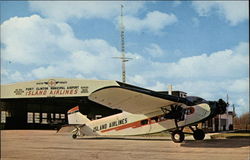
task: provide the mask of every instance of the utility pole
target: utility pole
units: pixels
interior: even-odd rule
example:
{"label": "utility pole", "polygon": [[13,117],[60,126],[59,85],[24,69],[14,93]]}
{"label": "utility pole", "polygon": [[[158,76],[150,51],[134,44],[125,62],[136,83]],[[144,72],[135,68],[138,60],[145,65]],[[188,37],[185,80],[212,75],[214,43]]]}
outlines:
{"label": "utility pole", "polygon": [[228,106],[229,104],[229,95],[227,94],[226,99]]}
{"label": "utility pole", "polygon": [[[229,95],[227,93],[226,98],[227,103],[226,101],[227,104],[227,107],[229,107]],[[228,113],[228,110],[225,112]]]}
{"label": "utility pole", "polygon": [[125,83],[126,81],[126,68],[125,63],[129,61],[129,60],[133,58],[127,58],[125,55],[125,39],[124,41],[125,37],[125,27],[123,23],[123,5],[121,5],[121,9],[120,22],[120,41],[121,53],[121,57],[112,57],[115,58],[121,59],[122,65],[122,82]]}

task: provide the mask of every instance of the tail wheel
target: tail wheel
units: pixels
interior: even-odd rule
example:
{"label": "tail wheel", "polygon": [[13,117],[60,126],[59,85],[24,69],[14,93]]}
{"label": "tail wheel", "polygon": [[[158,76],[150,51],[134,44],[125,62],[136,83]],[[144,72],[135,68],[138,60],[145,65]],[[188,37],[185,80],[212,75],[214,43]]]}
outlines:
{"label": "tail wheel", "polygon": [[183,132],[178,130],[174,131],[171,133],[171,139],[174,141],[172,142],[179,143],[180,143],[184,141],[185,136]]}
{"label": "tail wheel", "polygon": [[198,129],[194,131],[193,136],[195,140],[203,140],[205,136],[205,134],[203,130],[199,129]]}
{"label": "tail wheel", "polygon": [[72,136],[73,139],[76,139],[77,137],[76,133],[75,135],[74,133]]}

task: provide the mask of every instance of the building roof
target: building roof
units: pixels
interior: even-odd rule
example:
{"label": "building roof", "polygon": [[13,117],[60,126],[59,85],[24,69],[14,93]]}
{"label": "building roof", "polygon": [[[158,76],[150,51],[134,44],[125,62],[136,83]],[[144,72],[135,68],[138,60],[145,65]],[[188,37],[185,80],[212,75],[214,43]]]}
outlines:
{"label": "building roof", "polygon": [[22,82],[20,82],[11,84],[7,84],[1,85],[1,99],[14,98],[35,98],[56,97],[74,97],[87,96],[92,92],[100,88],[108,86],[119,86],[119,85],[116,81],[110,80],[92,80],[78,79],[56,78],[52,78],[50,79],[45,79]]}

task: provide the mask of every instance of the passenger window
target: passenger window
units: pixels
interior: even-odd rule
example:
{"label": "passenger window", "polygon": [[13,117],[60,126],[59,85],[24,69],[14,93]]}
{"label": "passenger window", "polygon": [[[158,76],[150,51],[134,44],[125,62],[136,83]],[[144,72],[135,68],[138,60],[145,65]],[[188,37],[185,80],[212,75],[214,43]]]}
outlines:
{"label": "passenger window", "polygon": [[141,123],[141,125],[145,125],[148,124],[148,120],[146,119],[147,120],[142,120]]}
{"label": "passenger window", "polygon": [[157,117],[152,117],[151,120],[153,122],[158,122],[158,117],[156,116]]}
{"label": "passenger window", "polygon": [[164,116],[161,116],[160,118],[160,122],[161,121],[165,120]]}

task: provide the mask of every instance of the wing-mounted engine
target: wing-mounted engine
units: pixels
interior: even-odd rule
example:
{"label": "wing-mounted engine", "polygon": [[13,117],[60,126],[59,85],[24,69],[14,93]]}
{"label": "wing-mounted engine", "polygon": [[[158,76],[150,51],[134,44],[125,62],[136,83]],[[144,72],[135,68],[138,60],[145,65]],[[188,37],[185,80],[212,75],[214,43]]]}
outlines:
{"label": "wing-mounted engine", "polygon": [[163,107],[161,108],[164,113],[165,113],[164,118],[169,119],[175,119],[177,122],[182,121],[183,121],[185,117],[185,109],[181,106],[183,105],[177,104],[173,104],[172,106],[171,104],[169,108],[169,106],[167,107]]}

